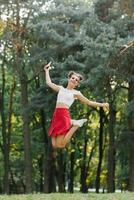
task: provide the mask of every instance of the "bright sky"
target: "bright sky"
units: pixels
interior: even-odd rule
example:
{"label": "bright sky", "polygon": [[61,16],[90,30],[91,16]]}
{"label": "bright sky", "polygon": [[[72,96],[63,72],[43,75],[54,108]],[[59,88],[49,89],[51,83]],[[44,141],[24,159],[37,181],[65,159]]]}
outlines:
{"label": "bright sky", "polygon": [[[35,6],[35,8],[39,8],[41,12],[45,12],[50,8],[50,4],[51,6],[54,5],[53,0],[51,0],[47,2],[42,6],[39,1],[35,0],[32,1],[32,6]],[[1,15],[1,19],[6,20],[11,16],[12,16],[13,12],[13,10],[10,10],[10,14],[7,14],[7,10],[6,9],[4,14],[4,11]],[[29,10],[27,10],[27,9],[22,7],[20,10],[20,16],[22,17],[26,17],[28,14]],[[4,9],[4,5],[1,5],[1,8]],[[35,13],[34,13],[35,15],[37,14]]]}

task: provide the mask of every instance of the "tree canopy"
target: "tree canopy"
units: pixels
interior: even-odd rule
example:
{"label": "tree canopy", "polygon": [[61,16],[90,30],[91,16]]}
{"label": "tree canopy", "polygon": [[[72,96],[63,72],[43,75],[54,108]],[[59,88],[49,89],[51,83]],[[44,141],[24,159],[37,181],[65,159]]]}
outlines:
{"label": "tree canopy", "polygon": [[[132,0],[41,0],[37,1],[25,0],[11,0],[1,1],[0,9],[0,103],[0,193],[29,193],[34,191],[39,192],[66,192],[64,191],[74,192],[75,188],[79,188],[81,192],[86,192],[91,188],[95,188],[97,193],[101,187],[104,191],[113,192],[117,189],[134,191],[134,156],[133,152],[134,130],[134,19],[134,4]],[[78,131],[67,148],[63,150],[54,151],[51,145],[51,141],[47,133],[53,111],[55,106],[56,94],[46,85],[43,67],[48,61],[52,61],[53,68],[50,72],[52,81],[65,86],[67,82],[67,74],[71,69],[84,75],[85,79],[78,89],[89,99],[101,102],[109,102],[110,107],[109,112],[104,110],[90,107],[83,105],[77,100],[71,108],[71,117],[77,119],[86,117],[88,120],[87,124]]]}

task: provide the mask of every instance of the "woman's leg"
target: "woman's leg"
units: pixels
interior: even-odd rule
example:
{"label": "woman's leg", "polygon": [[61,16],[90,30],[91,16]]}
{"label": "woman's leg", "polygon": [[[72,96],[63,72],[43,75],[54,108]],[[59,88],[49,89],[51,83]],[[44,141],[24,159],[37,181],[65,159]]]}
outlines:
{"label": "woman's leg", "polygon": [[66,135],[61,135],[57,136],[56,141],[56,146],[59,148],[64,148],[69,142],[73,135],[79,127],[80,126],[72,126],[69,131],[68,131]]}
{"label": "woman's leg", "polygon": [[57,148],[56,137],[51,137],[52,143],[53,148]]}
{"label": "woman's leg", "polygon": [[52,144],[54,148],[64,148],[69,142],[73,135],[79,127],[80,127],[88,120],[86,119],[82,119],[78,120],[72,120],[72,125],[73,125],[67,133],[66,135],[59,135],[55,137],[52,137]]}
{"label": "woman's leg", "polygon": [[[52,145],[54,149],[59,148],[63,148],[62,141],[64,137],[63,135],[60,135],[56,137],[51,137]],[[58,143],[56,142],[58,141]],[[57,139],[58,137],[58,140]]]}

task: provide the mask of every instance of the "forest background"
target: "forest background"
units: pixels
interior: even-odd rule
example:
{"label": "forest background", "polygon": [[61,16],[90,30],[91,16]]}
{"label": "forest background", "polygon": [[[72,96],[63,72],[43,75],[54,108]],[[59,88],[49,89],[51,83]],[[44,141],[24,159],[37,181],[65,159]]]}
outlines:
{"label": "forest background", "polygon": [[[84,193],[88,192],[92,188],[98,193],[100,189],[104,192],[115,192],[116,189],[134,191],[134,78],[134,0],[128,0],[31,0],[0,0],[0,115],[0,193],[7,193],[5,194],[40,192],[48,193],[55,192],[68,192],[73,193],[76,189]],[[85,79],[78,89],[87,97],[92,100],[104,102],[109,102],[110,107],[109,112],[102,109],[97,109],[86,106],[77,101],[71,108],[71,115],[73,119],[86,118],[89,120],[84,127],[80,128],[66,149],[54,151],[52,148],[50,139],[47,134],[48,129],[55,104],[56,94],[46,86],[43,65],[52,60],[53,68],[50,73],[53,81],[58,84],[66,85],[68,71],[74,70],[84,75]]]}

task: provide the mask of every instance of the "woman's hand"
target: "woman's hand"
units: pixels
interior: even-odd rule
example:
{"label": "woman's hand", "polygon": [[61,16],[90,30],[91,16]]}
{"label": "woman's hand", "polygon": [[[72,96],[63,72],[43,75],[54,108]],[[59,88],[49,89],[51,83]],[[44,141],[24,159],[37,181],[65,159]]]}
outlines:
{"label": "woman's hand", "polygon": [[102,107],[105,108],[109,110],[109,103],[102,103]]}
{"label": "woman's hand", "polygon": [[44,66],[44,70],[47,71],[50,69],[51,62],[48,63],[48,64]]}

